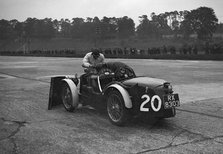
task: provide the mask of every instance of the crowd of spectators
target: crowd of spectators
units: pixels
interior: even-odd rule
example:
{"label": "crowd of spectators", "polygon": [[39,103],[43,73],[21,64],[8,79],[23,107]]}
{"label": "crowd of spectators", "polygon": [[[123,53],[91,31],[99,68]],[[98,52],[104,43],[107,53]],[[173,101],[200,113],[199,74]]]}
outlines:
{"label": "crowd of spectators", "polygon": [[155,47],[149,48],[145,50],[145,49],[127,48],[116,48],[110,49],[112,48],[103,49],[105,50],[100,49],[103,54],[108,55],[168,55],[173,55],[177,54],[184,55],[190,55],[195,54],[193,55],[202,54],[223,54],[223,44],[211,44],[213,45],[206,44],[202,46],[185,44],[178,48],[177,48],[174,46],[169,46]]}
{"label": "crowd of spectators", "polygon": [[[198,46],[199,45],[191,45],[185,44],[180,47],[171,46],[153,47],[147,49],[127,48],[117,48],[119,47],[113,48],[109,48],[103,49],[99,48],[100,52],[104,54],[107,57],[111,56],[114,57],[120,57],[118,56],[125,57],[131,56],[138,55],[136,56],[162,55],[200,55],[219,54],[223,54],[223,44],[212,44],[206,43],[206,44]],[[79,51],[72,49],[64,49],[60,50],[37,50],[21,51],[23,50],[17,51],[0,51],[0,55],[21,55],[40,56],[65,56],[80,57],[84,55],[84,54],[89,51]]]}

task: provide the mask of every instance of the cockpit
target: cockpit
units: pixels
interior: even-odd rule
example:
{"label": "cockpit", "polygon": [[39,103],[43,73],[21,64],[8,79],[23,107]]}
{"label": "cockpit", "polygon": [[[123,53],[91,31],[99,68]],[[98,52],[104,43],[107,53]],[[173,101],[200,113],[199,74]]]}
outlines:
{"label": "cockpit", "polygon": [[[90,76],[90,80],[92,80],[92,83],[98,83],[96,84],[100,91],[102,91],[105,86],[114,81],[120,81],[128,79],[133,78],[136,76],[132,68],[131,68],[125,64],[120,62],[110,62],[102,64],[96,66],[97,74],[95,74]],[[92,84],[92,87],[95,87],[95,84]]]}
{"label": "cockpit", "polygon": [[122,82],[122,81],[136,77],[135,73],[132,68],[125,64],[120,62],[109,62],[101,64],[100,64],[93,68],[95,70],[82,76],[81,81],[83,88],[83,90],[85,89],[84,87],[86,87],[86,89],[91,89],[95,92],[102,92],[105,87],[112,82]]}
{"label": "cockpit", "polygon": [[119,62],[109,62],[107,63],[106,63],[96,66],[96,68],[98,72],[98,74],[101,78],[112,77],[114,78],[114,80],[118,81],[126,79],[135,77],[135,74],[132,68],[123,63]]}

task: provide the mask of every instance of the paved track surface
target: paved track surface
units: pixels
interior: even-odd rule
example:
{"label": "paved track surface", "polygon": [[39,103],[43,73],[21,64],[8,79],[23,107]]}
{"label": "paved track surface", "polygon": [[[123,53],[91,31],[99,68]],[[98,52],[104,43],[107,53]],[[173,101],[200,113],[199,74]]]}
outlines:
{"label": "paved track surface", "polygon": [[57,107],[52,110],[47,110],[49,90],[50,77],[54,75],[82,73],[81,63],[81,59],[75,58],[54,58],[32,57],[13,57],[1,56],[0,62],[0,153],[28,153],[53,153],[113,153],[223,153],[223,61],[188,61],[160,60],[108,59],[108,61],[122,61],[133,67],[137,75],[143,75],[160,78],[170,81],[174,86],[175,91],[180,94],[181,102],[181,106],[178,108],[176,117],[158,121],[152,119],[146,122],[138,120],[134,120],[125,127],[118,127],[111,124],[105,116],[92,109],[86,108],[80,108],[73,113],[69,113],[61,106]]}

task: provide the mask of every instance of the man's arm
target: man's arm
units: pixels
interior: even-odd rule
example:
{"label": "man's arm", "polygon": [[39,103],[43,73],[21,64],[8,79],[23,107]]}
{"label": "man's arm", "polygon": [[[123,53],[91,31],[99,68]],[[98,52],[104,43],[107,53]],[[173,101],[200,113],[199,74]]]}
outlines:
{"label": "man's arm", "polygon": [[102,53],[102,63],[104,63],[105,59],[104,55]]}
{"label": "man's arm", "polygon": [[102,54],[100,54],[100,63],[104,63],[105,59],[104,55]]}
{"label": "man's arm", "polygon": [[82,66],[85,67],[90,67],[91,65],[89,62],[90,53],[88,53],[88,55],[87,53],[83,59],[83,63]]}

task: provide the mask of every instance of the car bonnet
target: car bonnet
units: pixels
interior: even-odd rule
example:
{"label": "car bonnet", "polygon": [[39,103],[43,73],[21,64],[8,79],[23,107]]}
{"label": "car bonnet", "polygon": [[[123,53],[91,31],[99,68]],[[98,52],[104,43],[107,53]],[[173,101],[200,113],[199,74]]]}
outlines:
{"label": "car bonnet", "polygon": [[136,84],[138,84],[140,86],[148,86],[153,89],[154,88],[158,86],[163,85],[163,83],[167,82],[166,81],[162,79],[153,78],[149,77],[135,77],[137,78],[133,78],[128,80],[123,81],[123,84],[128,86],[132,86]]}

